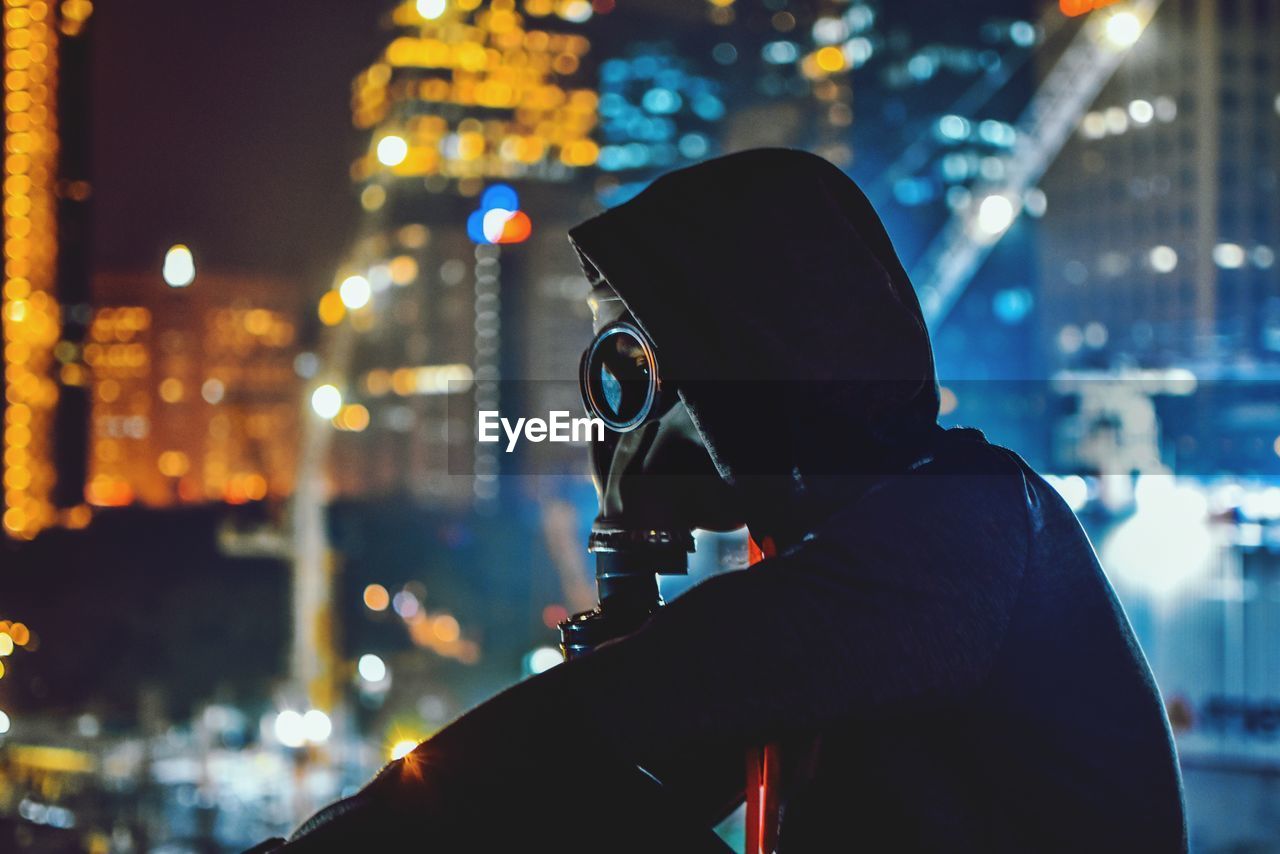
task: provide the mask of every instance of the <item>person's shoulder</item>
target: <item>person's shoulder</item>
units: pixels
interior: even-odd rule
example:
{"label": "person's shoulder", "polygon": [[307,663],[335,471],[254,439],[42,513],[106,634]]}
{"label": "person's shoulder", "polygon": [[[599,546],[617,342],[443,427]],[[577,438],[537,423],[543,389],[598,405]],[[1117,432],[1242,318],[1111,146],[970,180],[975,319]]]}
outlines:
{"label": "person's shoulder", "polygon": [[1025,553],[1029,531],[1029,516],[1035,497],[1020,459],[1010,451],[987,442],[978,431],[966,431],[960,436],[949,430],[929,453],[921,458],[908,473],[882,478],[855,502],[838,513],[823,526],[825,537],[856,549],[870,547],[912,551],[923,550],[948,554],[959,560],[991,558],[995,552],[1010,555]]}
{"label": "person's shoulder", "polygon": [[930,451],[919,459],[906,474],[887,478],[864,498],[865,511],[877,506],[892,511],[907,506],[914,508],[914,515],[929,517],[935,521],[938,513],[956,521],[995,514],[1007,517],[1025,509],[1029,498],[1025,464],[1010,450],[988,442],[979,431],[967,427],[945,431]]}
{"label": "person's shoulder", "polygon": [[966,588],[997,589],[987,585],[1008,585],[1019,579],[1027,567],[1031,532],[1027,486],[1018,457],[979,438],[972,438],[973,446],[951,447],[952,438],[944,440],[910,472],[879,479],[869,490],[822,525],[809,542],[820,551],[867,572],[918,584],[925,578],[942,587],[963,582]]}
{"label": "person's shoulder", "polygon": [[941,432],[930,453],[922,460],[915,470],[941,474],[981,475],[985,476],[1022,478],[1025,465],[1013,451],[989,441],[981,431],[974,428],[964,427],[949,429]]}

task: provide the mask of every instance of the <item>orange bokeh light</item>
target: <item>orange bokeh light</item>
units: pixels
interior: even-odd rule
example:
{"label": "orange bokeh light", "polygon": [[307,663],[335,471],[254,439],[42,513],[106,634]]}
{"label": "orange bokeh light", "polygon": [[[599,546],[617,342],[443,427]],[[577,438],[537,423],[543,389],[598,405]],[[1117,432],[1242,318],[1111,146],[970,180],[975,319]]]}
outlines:
{"label": "orange bokeh light", "polygon": [[7,633],[12,639],[14,643],[20,646],[24,646],[29,642],[31,637],[29,629],[22,622],[15,622],[9,628]]}
{"label": "orange bokeh light", "polygon": [[1060,9],[1065,16],[1074,17],[1086,14],[1091,11],[1116,3],[1119,0],[1059,0]]}
{"label": "orange bokeh light", "polygon": [[531,233],[531,220],[524,211],[516,211],[506,222],[503,227],[502,233],[496,243],[503,244],[519,243],[528,239]]}
{"label": "orange bokeh light", "polygon": [[370,610],[377,611],[385,611],[391,601],[387,590],[383,585],[374,583],[369,585],[364,589],[363,596],[364,603]]}

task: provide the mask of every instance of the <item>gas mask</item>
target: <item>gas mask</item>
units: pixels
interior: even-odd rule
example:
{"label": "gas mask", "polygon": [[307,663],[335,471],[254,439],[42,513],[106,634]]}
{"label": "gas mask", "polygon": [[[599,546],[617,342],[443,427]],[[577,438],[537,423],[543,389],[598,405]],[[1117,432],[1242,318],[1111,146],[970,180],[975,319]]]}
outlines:
{"label": "gas mask", "polygon": [[692,529],[733,530],[743,523],[731,490],[718,474],[696,428],[671,381],[662,375],[658,350],[612,289],[601,283],[590,297],[596,335],[581,358],[579,378],[585,408],[606,425],[604,440],[592,443],[590,454],[599,510],[588,541],[588,551],[595,555],[600,605],[593,611],[576,615],[560,626],[566,655],[579,655],[602,642],[632,632],[662,604],[656,581],[657,574],[683,574],[694,545]]}
{"label": "gas mask", "polygon": [[630,432],[661,416],[675,402],[673,390],[663,383],[659,370],[655,347],[642,330],[630,319],[618,319],[600,330],[582,357],[580,368],[580,384],[584,405],[591,414],[603,421],[609,430],[620,433]]}

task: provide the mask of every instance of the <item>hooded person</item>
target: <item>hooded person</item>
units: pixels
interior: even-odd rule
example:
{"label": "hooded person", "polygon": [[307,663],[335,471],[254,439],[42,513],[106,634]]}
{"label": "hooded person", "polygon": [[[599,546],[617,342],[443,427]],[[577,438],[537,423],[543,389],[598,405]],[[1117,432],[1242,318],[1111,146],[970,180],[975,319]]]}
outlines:
{"label": "hooded person", "polygon": [[781,743],[787,760],[778,851],[899,850],[1010,852],[1107,850],[1184,851],[1187,846],[1179,770],[1161,699],[1132,632],[1079,523],[1061,498],[1013,452],[988,443],[978,431],[937,426],[938,394],[929,340],[915,294],[873,208],[849,177],[817,156],[789,150],[755,150],[713,160],[661,177],[637,197],[571,230],[587,277],[646,332],[720,482],[716,508],[673,495],[681,524],[735,518],[775,554],[748,570],[714,576],[658,611],[632,634],[525,681],[479,706],[382,771],[362,792],[323,811],[296,832],[286,851],[459,850],[724,851],[709,829],[743,800],[745,752],[764,743]]}

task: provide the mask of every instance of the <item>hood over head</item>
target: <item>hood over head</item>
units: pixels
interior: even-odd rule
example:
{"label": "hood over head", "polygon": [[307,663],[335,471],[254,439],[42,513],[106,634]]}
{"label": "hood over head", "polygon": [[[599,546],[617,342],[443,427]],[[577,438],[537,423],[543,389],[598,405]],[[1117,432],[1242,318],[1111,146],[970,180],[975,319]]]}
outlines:
{"label": "hood over head", "polygon": [[931,348],[918,300],[877,214],[853,180],[824,159],[798,150],[759,149],[717,158],[661,177],[633,199],[570,230],[588,278],[607,281],[655,344],[663,381],[675,383],[723,479],[741,490],[749,526],[771,534],[802,529],[827,503],[863,489],[878,476],[906,470],[937,432],[938,395]]}

